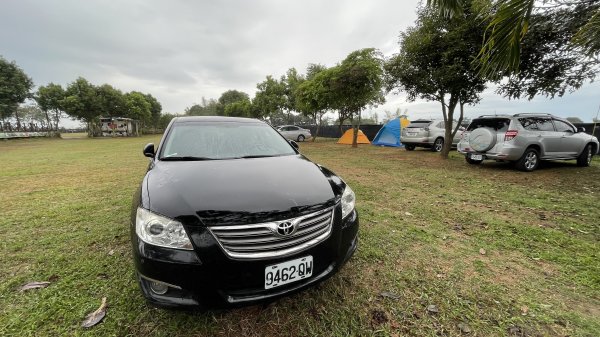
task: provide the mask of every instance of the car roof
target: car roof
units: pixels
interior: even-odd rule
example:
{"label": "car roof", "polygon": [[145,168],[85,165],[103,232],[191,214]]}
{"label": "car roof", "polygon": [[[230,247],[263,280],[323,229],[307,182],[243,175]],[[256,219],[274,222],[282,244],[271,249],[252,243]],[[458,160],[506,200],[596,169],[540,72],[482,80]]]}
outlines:
{"label": "car roof", "polygon": [[225,122],[248,123],[265,123],[262,121],[257,119],[251,118],[234,117],[218,116],[182,116],[174,118],[174,123],[198,122]]}

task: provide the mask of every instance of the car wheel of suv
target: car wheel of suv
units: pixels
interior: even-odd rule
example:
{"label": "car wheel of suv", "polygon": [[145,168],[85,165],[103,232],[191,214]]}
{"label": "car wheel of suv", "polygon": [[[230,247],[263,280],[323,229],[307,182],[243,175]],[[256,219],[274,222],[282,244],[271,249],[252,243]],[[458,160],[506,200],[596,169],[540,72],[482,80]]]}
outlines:
{"label": "car wheel of suv", "polygon": [[305,136],[303,135],[299,135],[297,139],[298,142],[303,142],[305,140]]}
{"label": "car wheel of suv", "polygon": [[593,154],[593,150],[592,145],[588,144],[577,158],[577,165],[581,167],[585,167],[590,166],[592,160]]}
{"label": "car wheel of suv", "polygon": [[516,163],[516,168],[520,170],[529,172],[535,170],[539,165],[539,154],[537,150],[533,148],[528,148],[524,153],[520,159]]}
{"label": "car wheel of suv", "polygon": [[470,156],[465,156],[465,158],[466,162],[473,165],[477,165],[482,163],[484,161],[482,160],[474,160],[470,158],[468,157]]}
{"label": "car wheel of suv", "polygon": [[405,149],[408,151],[412,151],[415,150],[415,145],[405,145]]}
{"label": "car wheel of suv", "polygon": [[444,144],[444,139],[442,138],[437,138],[434,143],[432,147],[432,151],[437,152],[441,152],[443,148]]}

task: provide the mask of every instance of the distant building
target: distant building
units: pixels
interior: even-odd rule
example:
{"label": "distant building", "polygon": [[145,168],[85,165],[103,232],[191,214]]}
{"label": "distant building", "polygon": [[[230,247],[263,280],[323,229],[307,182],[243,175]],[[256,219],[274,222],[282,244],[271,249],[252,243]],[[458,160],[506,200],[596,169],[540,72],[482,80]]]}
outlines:
{"label": "distant building", "polygon": [[102,136],[139,136],[139,121],[128,118],[116,117],[101,117],[100,120],[101,132]]}

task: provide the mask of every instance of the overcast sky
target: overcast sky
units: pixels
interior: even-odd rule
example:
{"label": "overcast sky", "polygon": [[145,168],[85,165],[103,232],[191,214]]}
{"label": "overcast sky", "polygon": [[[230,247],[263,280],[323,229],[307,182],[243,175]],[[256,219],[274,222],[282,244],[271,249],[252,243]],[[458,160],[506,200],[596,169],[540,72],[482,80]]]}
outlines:
{"label": "overcast sky", "polygon": [[[216,99],[224,90],[235,89],[254,95],[256,84],[270,74],[280,77],[289,67],[295,67],[303,73],[308,63],[319,63],[331,66],[340,61],[352,50],[369,47],[379,48],[387,57],[398,51],[398,33],[414,23],[417,0],[363,1],[322,1],[316,0],[280,1],[151,1],[147,0],[113,1],[87,0],[83,1],[3,0],[0,12],[0,55],[19,64],[38,86],[53,82],[65,85],[81,75],[95,84],[108,83],[124,91],[136,90],[150,93],[159,99],[165,112],[179,113],[203,97]],[[480,105],[466,109],[468,115],[487,113],[547,112],[563,116],[577,116],[588,122],[596,116],[600,103],[600,84],[587,84],[577,92],[558,99],[537,98],[532,101],[507,101],[488,88]],[[383,116],[383,110],[408,109],[410,118],[441,116],[439,103],[419,101],[410,103],[401,95],[390,94],[386,104],[373,110]]]}

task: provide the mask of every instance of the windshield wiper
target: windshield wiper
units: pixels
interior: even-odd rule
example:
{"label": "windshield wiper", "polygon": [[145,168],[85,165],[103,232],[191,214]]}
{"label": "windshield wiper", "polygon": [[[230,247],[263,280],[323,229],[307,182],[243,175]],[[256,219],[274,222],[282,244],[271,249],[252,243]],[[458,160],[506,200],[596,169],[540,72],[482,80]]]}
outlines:
{"label": "windshield wiper", "polygon": [[215,160],[215,158],[204,157],[192,156],[170,156],[166,157],[163,157],[159,160],[164,161],[200,161],[211,160]]}

